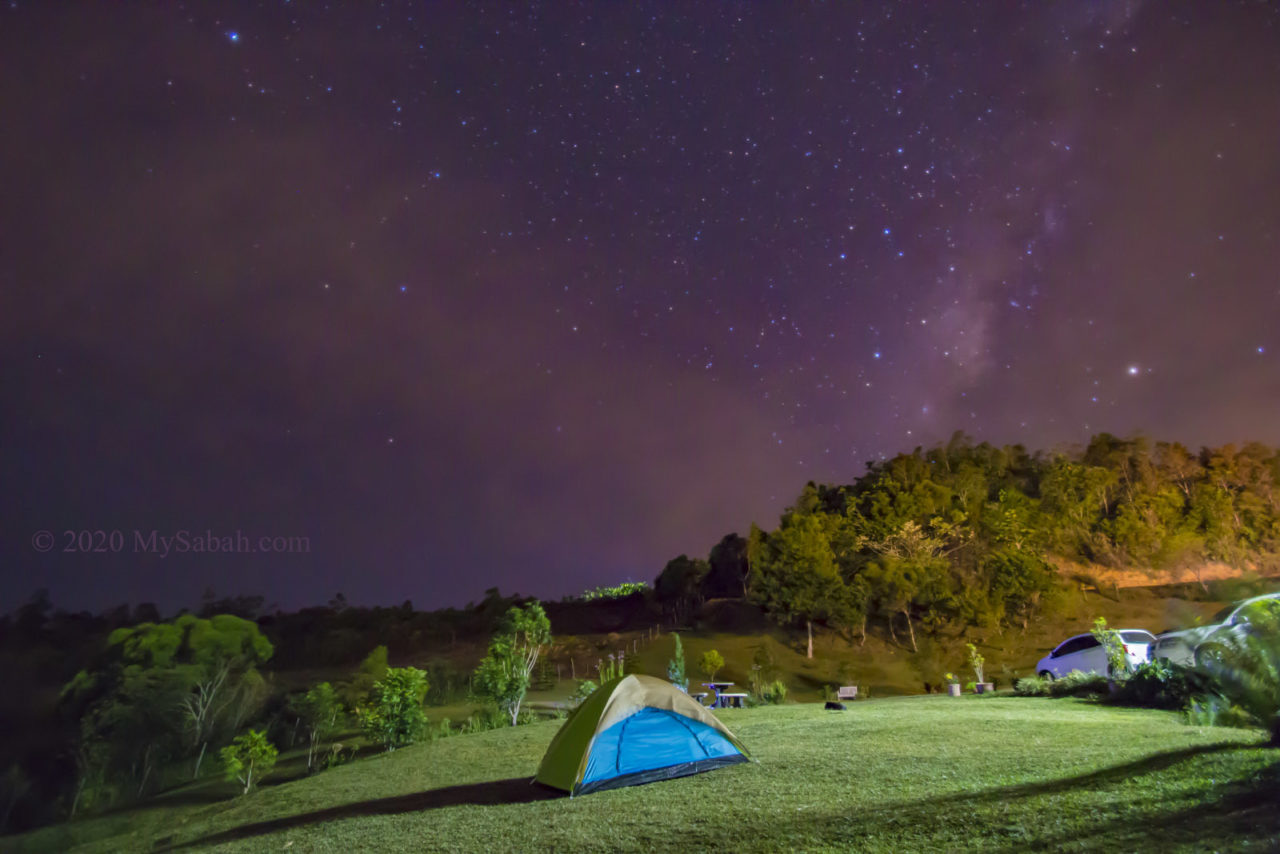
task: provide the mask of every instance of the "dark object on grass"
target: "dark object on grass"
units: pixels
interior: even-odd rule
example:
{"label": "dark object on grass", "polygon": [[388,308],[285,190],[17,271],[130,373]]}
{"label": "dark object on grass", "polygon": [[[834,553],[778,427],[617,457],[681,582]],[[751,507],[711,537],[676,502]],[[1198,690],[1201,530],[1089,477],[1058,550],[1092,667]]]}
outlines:
{"label": "dark object on grass", "polygon": [[842,703],[833,701],[826,701],[824,708],[827,710],[835,710],[842,711],[846,710],[846,706]]}

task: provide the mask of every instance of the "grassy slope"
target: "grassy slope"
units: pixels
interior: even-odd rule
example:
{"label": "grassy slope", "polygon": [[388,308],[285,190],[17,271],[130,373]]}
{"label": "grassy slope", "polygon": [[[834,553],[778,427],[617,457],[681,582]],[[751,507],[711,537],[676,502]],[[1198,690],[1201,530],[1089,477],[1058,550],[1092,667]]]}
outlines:
{"label": "grassy slope", "polygon": [[998,697],[954,699],[938,695],[859,702],[839,714],[808,703],[721,713],[760,761],[693,777],[567,800],[527,783],[558,724],[552,722],[452,738],[345,765],[314,777],[268,787],[249,797],[213,803],[154,802],[144,809],[52,827],[0,845],[22,851],[116,851],[165,849],[242,851],[459,850],[663,850],[714,847],[738,850],[1036,850],[1266,850],[1279,835],[1280,751],[1264,749],[1253,732],[1186,727],[1171,713],[1101,707],[1081,701]]}

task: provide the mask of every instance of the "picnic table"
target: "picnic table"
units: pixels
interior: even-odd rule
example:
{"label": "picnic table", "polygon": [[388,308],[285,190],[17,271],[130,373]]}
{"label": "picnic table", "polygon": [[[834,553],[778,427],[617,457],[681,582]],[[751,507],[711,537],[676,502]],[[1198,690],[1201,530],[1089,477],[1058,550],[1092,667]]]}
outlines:
{"label": "picnic table", "polygon": [[729,682],[709,682],[700,684],[712,690],[713,698],[710,708],[724,708],[730,706],[741,707],[747,695],[743,693],[734,693],[724,690],[734,687],[735,683]]}

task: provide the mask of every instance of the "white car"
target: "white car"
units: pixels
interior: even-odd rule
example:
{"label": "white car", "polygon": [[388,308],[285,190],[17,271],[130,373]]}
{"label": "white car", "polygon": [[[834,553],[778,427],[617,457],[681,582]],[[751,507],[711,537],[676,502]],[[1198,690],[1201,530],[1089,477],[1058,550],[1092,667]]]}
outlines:
{"label": "white car", "polygon": [[[1109,675],[1109,665],[1105,650],[1090,632],[1067,639],[1036,664],[1036,673],[1042,677],[1053,679],[1060,678],[1073,671]],[[1148,659],[1149,648],[1156,641],[1156,637],[1146,630],[1132,629],[1120,629],[1120,633],[1131,667],[1135,667]]]}
{"label": "white car", "polygon": [[1159,635],[1152,649],[1152,657],[1166,659],[1175,664],[1201,667],[1225,651],[1231,645],[1244,639],[1252,630],[1252,623],[1258,614],[1270,611],[1273,615],[1280,606],[1280,592],[1259,596],[1233,603],[1217,613],[1204,625],[1188,629],[1163,633]]}

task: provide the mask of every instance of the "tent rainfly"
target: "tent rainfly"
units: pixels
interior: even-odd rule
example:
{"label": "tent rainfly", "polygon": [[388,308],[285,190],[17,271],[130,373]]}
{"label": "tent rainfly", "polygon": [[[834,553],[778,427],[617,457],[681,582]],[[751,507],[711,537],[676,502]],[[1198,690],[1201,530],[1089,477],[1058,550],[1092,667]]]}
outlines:
{"label": "tent rainfly", "polygon": [[705,707],[666,681],[645,675],[627,675],[600,686],[573,712],[551,742],[534,779],[541,784],[568,791],[571,796],[694,774],[749,760],[748,752],[733,734]]}

